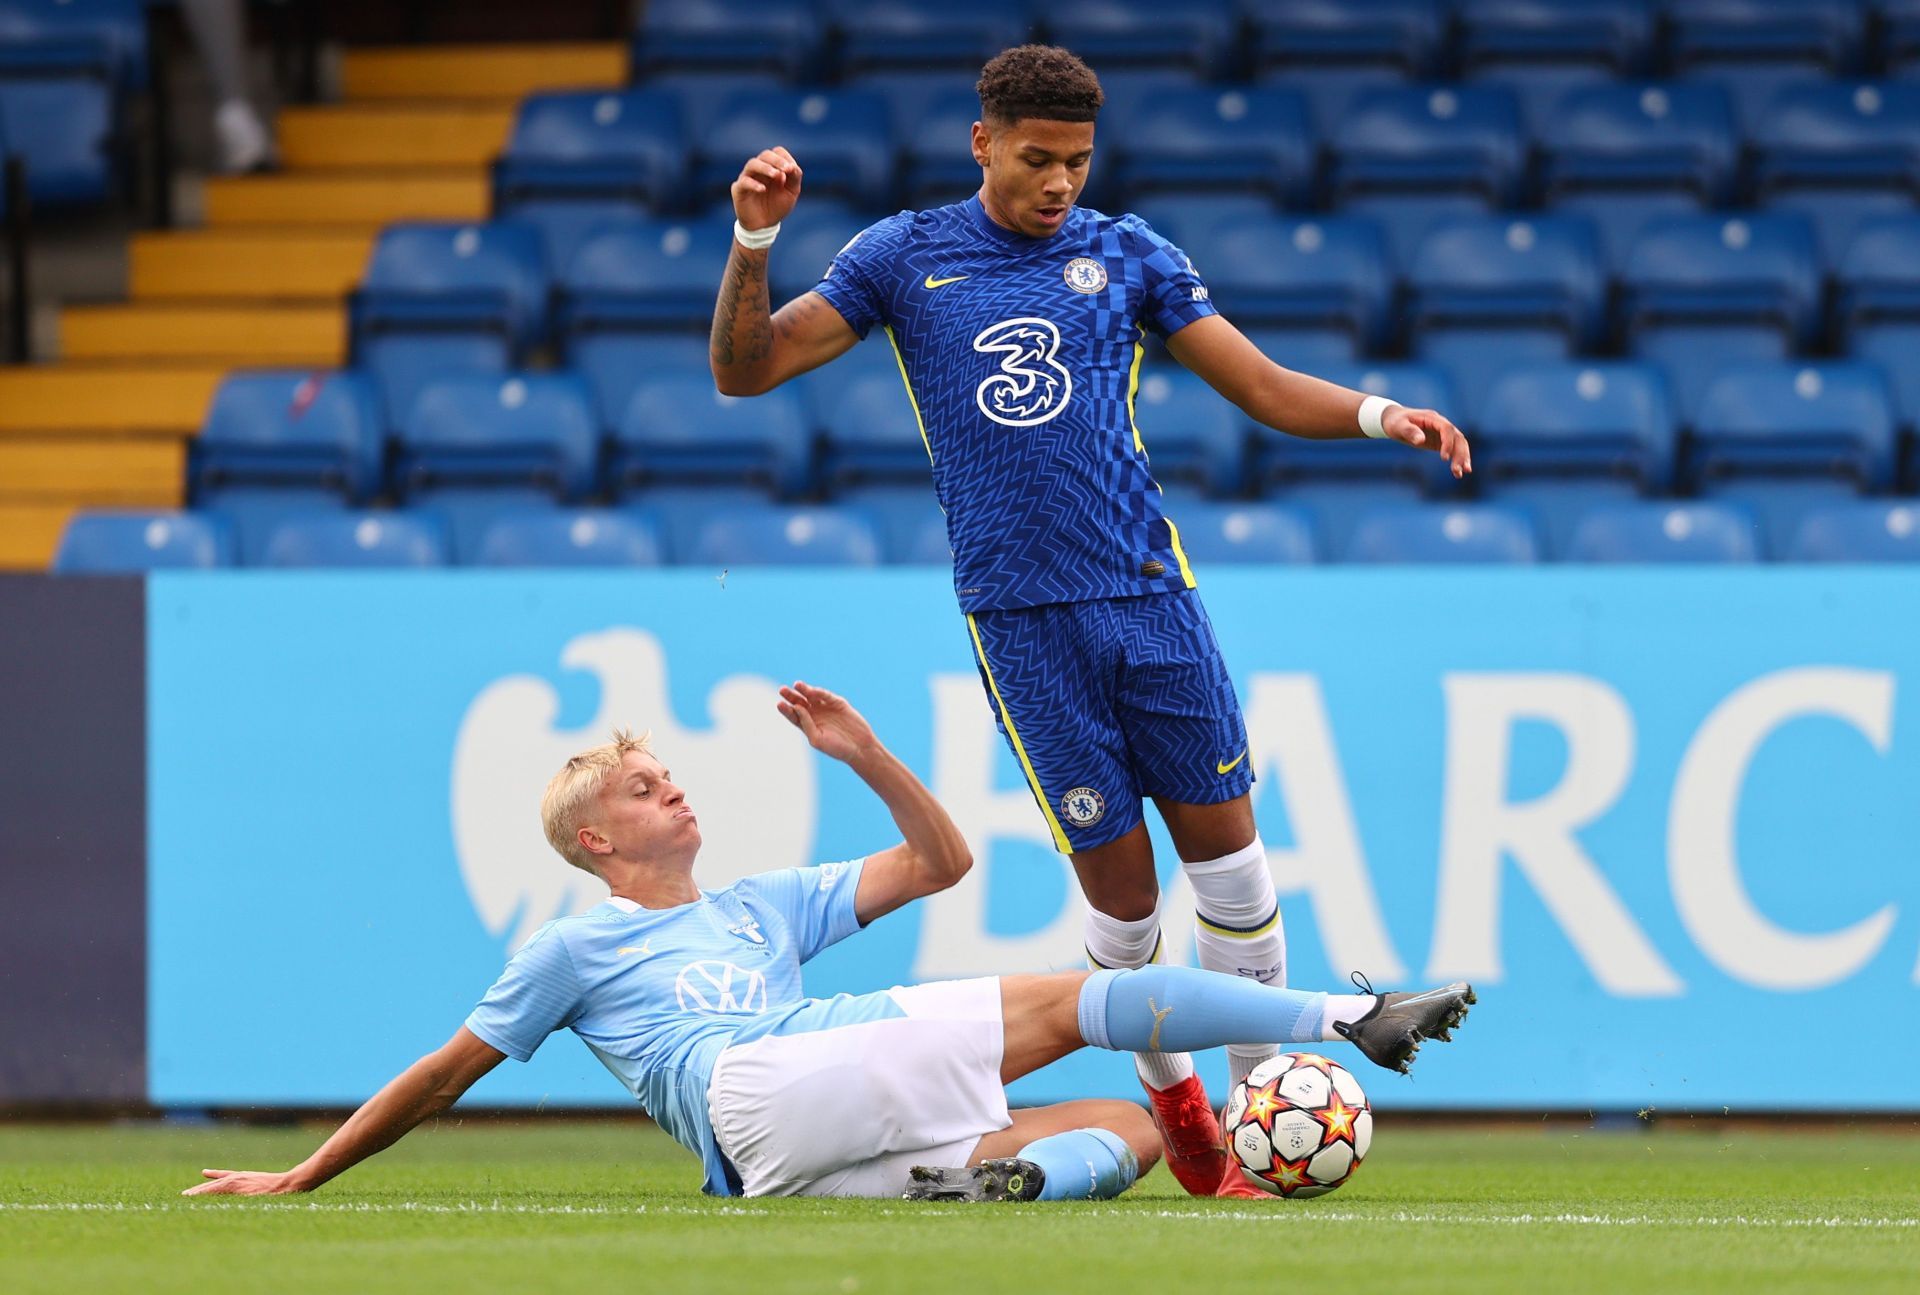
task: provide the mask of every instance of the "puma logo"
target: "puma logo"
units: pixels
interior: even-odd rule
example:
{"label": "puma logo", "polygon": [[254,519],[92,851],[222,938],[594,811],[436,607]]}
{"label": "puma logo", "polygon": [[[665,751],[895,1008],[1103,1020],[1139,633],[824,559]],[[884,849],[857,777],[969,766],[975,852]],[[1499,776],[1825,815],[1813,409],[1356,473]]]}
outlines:
{"label": "puma logo", "polygon": [[1165,1019],[1174,1009],[1170,1006],[1164,1009],[1156,1008],[1153,999],[1149,996],[1148,1007],[1154,1018],[1154,1024],[1148,1044],[1148,1051],[1160,1052],[1160,1041],[1162,1026]]}

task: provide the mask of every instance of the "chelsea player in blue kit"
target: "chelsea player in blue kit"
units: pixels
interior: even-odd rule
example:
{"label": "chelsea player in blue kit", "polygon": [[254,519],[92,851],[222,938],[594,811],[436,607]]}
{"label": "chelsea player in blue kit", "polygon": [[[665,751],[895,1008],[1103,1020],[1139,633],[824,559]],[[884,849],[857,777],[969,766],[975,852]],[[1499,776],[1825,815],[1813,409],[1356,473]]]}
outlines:
{"label": "chelsea player in blue kit", "polygon": [[819,1000],[803,995],[801,964],[905,903],[954,884],[971,866],[963,836],[941,806],[843,698],[799,682],[781,692],[780,711],[820,751],[847,764],[885,802],[905,840],[860,860],[762,873],[715,892],[698,888],[691,875],[702,842],[698,817],[646,740],[625,736],[571,758],[550,782],[540,812],[555,852],[608,884],[609,898],[587,912],[548,923],[521,947],[459,1031],[372,1097],[304,1163],[282,1173],[209,1169],[191,1195],[272,1194],[312,1190],[440,1112],[507,1056],[525,1061],[554,1031],[570,1028],[654,1119],[702,1162],[705,1191],[721,1195],[909,1196],[956,1199],[1060,1199],[1116,1196],[1159,1157],[1159,1135],[1138,1105],[1097,1099],[1010,1112],[1004,1085],[1083,1046],[1156,1052],[1242,1041],[1350,1040],[1374,1062],[1404,1071],[1423,1037],[1446,1038],[1473,998],[1464,983],[1417,995],[1333,995],[1282,990],[1184,967],[957,980]]}
{"label": "chelsea player in blue kit", "polygon": [[[964,203],[882,219],[845,246],[816,288],[772,313],[767,291],[768,249],[798,198],[804,173],[783,146],[749,159],[732,188],[737,234],[714,313],[710,362],[721,392],[753,396],[843,354],[877,325],[887,333],[909,393],[948,526],[956,589],[986,696],[1060,851],[1070,856],[1089,906],[1084,943],[1096,967],[1141,967],[1160,953],[1159,889],[1141,803],[1151,797],[1166,823],[1195,895],[1201,966],[1277,986],[1286,984],[1285,938],[1265,848],[1257,833],[1249,790],[1254,777],[1242,715],[1174,521],[1165,511],[1133,413],[1145,332],[1162,335],[1170,354],[1259,422],[1310,438],[1380,436],[1443,455],[1457,479],[1472,469],[1467,440],[1439,412],[1404,408],[1275,365],[1219,314],[1190,258],[1135,215],[1110,216],[1074,205],[1087,180],[1102,93],[1093,72],[1066,50],[1024,45],[993,58],[979,80],[983,118],[971,130],[983,186]],[[1191,1192],[1208,1193],[1226,1170],[1217,1123],[1187,1056],[1142,1055],[1138,1067],[1168,1141],[1170,1166]],[[1272,1048],[1230,1047],[1230,1081],[1242,1079]]]}

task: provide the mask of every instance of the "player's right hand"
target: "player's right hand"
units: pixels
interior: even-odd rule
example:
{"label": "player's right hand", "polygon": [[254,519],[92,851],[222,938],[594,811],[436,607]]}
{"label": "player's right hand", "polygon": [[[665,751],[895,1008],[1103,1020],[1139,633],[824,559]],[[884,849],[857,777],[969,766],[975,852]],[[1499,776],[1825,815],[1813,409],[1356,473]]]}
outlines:
{"label": "player's right hand", "polygon": [[731,194],[737,220],[747,230],[762,229],[782,221],[792,212],[800,192],[803,175],[800,166],[784,146],[765,150],[747,161],[740,174],[731,185]]}
{"label": "player's right hand", "polygon": [[262,1195],[285,1194],[310,1190],[298,1184],[291,1173],[203,1169],[202,1174],[208,1181],[185,1190],[181,1194],[187,1196],[218,1195]]}

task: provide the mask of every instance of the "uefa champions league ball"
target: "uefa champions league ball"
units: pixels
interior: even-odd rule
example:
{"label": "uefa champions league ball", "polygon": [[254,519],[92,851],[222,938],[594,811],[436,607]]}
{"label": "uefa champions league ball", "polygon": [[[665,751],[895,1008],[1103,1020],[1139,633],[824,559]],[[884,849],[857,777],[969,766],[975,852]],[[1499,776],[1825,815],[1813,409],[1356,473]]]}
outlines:
{"label": "uefa champions league ball", "polygon": [[1324,1057],[1308,1053],[1283,1053],[1257,1066],[1231,1094],[1221,1122],[1226,1149],[1250,1185],[1275,1195],[1296,1199],[1321,1195],[1336,1189],[1356,1172],[1371,1146],[1372,1112],[1360,1084],[1346,1068]]}

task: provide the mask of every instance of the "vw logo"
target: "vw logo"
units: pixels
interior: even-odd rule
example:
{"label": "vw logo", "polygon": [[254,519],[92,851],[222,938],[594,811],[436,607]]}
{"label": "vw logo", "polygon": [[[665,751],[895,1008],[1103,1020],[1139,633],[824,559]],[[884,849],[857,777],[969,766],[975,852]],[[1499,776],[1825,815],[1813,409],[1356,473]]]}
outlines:
{"label": "vw logo", "polygon": [[714,1014],[727,1013],[756,1013],[765,1010],[767,1003],[765,979],[761,972],[743,969],[729,962],[699,961],[687,965],[679,972],[675,984],[676,996],[681,1010]]}

